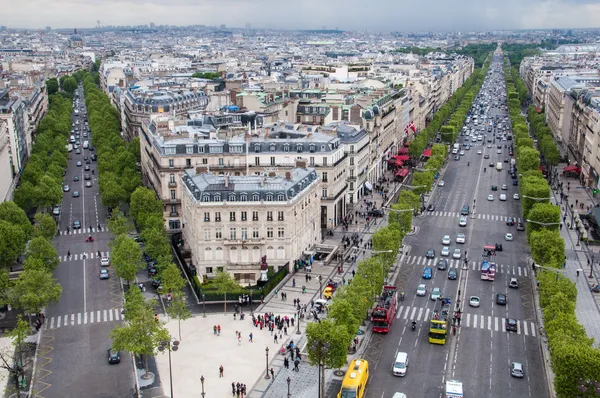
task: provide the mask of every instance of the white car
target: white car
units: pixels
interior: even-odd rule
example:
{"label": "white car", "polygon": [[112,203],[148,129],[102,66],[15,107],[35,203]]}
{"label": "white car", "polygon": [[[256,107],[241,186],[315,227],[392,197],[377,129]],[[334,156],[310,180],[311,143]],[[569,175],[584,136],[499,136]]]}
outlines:
{"label": "white car", "polygon": [[481,149],[480,151],[479,149],[477,152],[478,155],[481,155],[482,153]]}
{"label": "white car", "polygon": [[439,188],[440,187],[444,187],[445,186],[445,182],[442,180],[441,179],[438,183]]}
{"label": "white car", "polygon": [[417,290],[416,295],[421,297],[426,296],[427,292],[427,288],[425,284],[419,284],[417,288]]}
{"label": "white car", "polygon": [[442,244],[445,245],[450,245],[451,242],[450,237],[449,235],[445,235],[442,240]]}
{"label": "white car", "polygon": [[498,149],[497,152],[497,154],[502,154],[502,150],[500,149]]}
{"label": "white car", "polygon": [[105,267],[110,265],[110,261],[108,257],[102,257],[101,260],[101,266]]}
{"label": "white car", "polygon": [[463,245],[466,241],[466,237],[464,233],[459,233],[458,235],[457,233],[456,242],[458,243],[462,243]]}
{"label": "white car", "polygon": [[456,248],[453,253],[453,256],[451,256],[455,259],[460,259],[461,257],[461,249]]}
{"label": "white car", "polygon": [[492,146],[493,145],[489,144],[488,143],[487,148],[491,148]]}
{"label": "white car", "polygon": [[513,199],[515,200],[519,200],[520,198],[519,194],[518,193],[514,193],[516,194],[513,194]]}
{"label": "white car", "polygon": [[467,219],[466,216],[461,216],[459,222],[459,226],[464,227],[466,227],[467,223]]}
{"label": "white car", "polygon": [[513,239],[513,235],[510,233],[506,233],[505,236],[505,240],[508,241],[512,241]]}
{"label": "white car", "polygon": [[449,250],[450,250],[448,246],[444,246],[441,251],[441,256],[449,256],[450,252]]}
{"label": "white car", "polygon": [[469,300],[469,305],[472,307],[479,307],[480,303],[480,298],[477,296],[471,296]]}
{"label": "white car", "polygon": [[436,287],[434,288],[433,288],[430,294],[430,299],[434,301],[438,300],[441,296],[441,292],[440,288]]}
{"label": "white car", "polygon": [[500,194],[499,196],[499,200],[502,201],[506,201],[506,195],[504,194]]}
{"label": "white car", "polygon": [[494,200],[494,196],[490,194],[487,199],[488,201],[492,201]]}
{"label": "white car", "polygon": [[465,151],[463,150],[462,149],[459,153],[460,156],[464,156],[465,155]]}

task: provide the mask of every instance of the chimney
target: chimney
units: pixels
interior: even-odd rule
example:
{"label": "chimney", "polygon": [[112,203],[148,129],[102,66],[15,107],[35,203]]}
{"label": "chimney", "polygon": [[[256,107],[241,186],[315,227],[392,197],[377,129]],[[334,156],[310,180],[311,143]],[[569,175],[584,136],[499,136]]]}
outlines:
{"label": "chimney", "polygon": [[196,168],[196,172],[197,176],[199,174],[207,173],[209,171],[208,167],[204,166],[199,166],[197,167]]}
{"label": "chimney", "polygon": [[276,177],[276,173],[274,171],[270,171],[268,174],[268,177]]}
{"label": "chimney", "polygon": [[285,179],[289,181],[291,181],[291,172],[287,171],[285,174]]}
{"label": "chimney", "polygon": [[224,178],[224,182],[225,188],[228,188],[229,186],[229,180],[230,176],[229,175],[225,175]]}
{"label": "chimney", "polygon": [[194,134],[193,137],[193,141],[194,143],[198,143],[198,134]]}
{"label": "chimney", "polygon": [[264,187],[265,185],[265,176],[263,176],[265,175],[261,176],[260,187]]}
{"label": "chimney", "polygon": [[306,160],[302,159],[297,159],[296,162],[296,167],[299,168],[306,169]]}

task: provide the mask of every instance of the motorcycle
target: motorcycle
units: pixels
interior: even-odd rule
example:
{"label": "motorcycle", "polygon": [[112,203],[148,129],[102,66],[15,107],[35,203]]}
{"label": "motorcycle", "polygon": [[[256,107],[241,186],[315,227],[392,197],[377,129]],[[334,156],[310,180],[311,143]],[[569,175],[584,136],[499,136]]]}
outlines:
{"label": "motorcycle", "polygon": [[469,163],[468,161],[467,166],[470,166],[470,162]]}
{"label": "motorcycle", "polygon": [[486,168],[484,168],[484,172],[486,172]]}
{"label": "motorcycle", "polygon": [[405,296],[405,293],[403,292],[401,292],[400,296],[400,300],[403,301]]}
{"label": "motorcycle", "polygon": [[416,321],[412,321],[412,327],[411,327],[413,331],[416,329]]}
{"label": "motorcycle", "polygon": [[85,241],[88,242],[94,242],[94,238],[92,236],[88,236],[90,237],[87,237]]}

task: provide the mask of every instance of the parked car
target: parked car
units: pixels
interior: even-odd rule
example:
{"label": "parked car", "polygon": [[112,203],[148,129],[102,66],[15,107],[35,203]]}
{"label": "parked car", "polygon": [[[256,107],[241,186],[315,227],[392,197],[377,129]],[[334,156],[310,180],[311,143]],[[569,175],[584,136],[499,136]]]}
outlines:
{"label": "parked car", "polygon": [[108,356],[108,363],[111,364],[116,364],[120,363],[120,352],[117,350],[109,349],[107,350]]}

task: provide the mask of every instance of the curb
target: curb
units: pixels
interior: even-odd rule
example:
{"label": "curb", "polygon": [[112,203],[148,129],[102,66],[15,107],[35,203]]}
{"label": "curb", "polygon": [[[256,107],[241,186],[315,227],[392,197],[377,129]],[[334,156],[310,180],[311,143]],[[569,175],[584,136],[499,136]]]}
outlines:
{"label": "curb", "polygon": [[[36,371],[37,363],[39,352],[41,338],[43,330],[43,328],[40,328],[38,335],[35,353],[34,355],[34,359],[32,371],[32,376],[29,389],[28,392],[28,397],[32,397],[33,388],[37,377],[36,376]],[[43,309],[43,312],[45,312],[45,309]]]}

